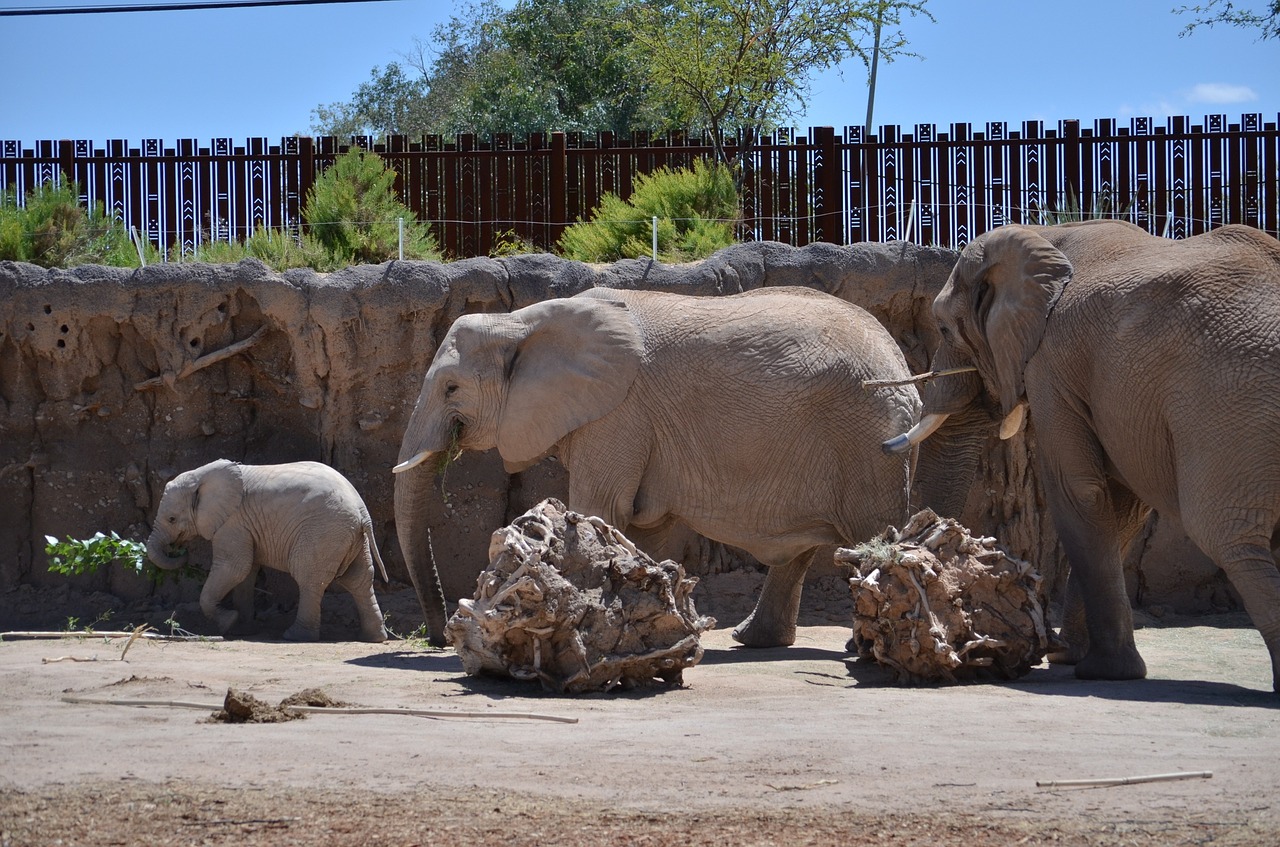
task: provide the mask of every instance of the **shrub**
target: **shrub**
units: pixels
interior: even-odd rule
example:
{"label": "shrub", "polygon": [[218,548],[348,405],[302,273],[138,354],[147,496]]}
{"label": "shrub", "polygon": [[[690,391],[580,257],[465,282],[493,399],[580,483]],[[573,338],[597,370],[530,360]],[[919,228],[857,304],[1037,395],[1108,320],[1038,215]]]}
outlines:
{"label": "shrub", "polygon": [[17,260],[48,267],[63,267],[91,263],[135,268],[139,263],[137,253],[122,224],[116,219],[105,214],[101,202],[88,207],[80,203],[78,185],[63,178],[60,183],[44,182],[27,193],[24,205],[19,205],[15,192],[0,194],[0,260]]}
{"label": "shrub", "polygon": [[406,258],[440,260],[438,246],[427,225],[417,220],[415,214],[397,198],[394,188],[395,171],[388,168],[377,154],[357,149],[337,157],[334,164],[320,175],[308,194],[302,215],[310,230],[309,235],[322,246],[332,264],[339,266],[355,263],[377,263],[398,258],[398,219],[404,219],[404,254]]}
{"label": "shrub", "polygon": [[181,261],[195,261],[211,263],[234,263],[246,258],[255,258],[277,271],[294,268],[311,267],[321,271],[333,269],[329,260],[327,251],[314,239],[306,235],[296,236],[284,230],[260,228],[244,241],[208,241],[201,244],[193,252],[181,257]]}
{"label": "shrub", "polygon": [[658,253],[661,260],[678,262],[700,259],[734,242],[734,227],[738,213],[738,199],[731,172],[725,167],[705,160],[696,160],[692,169],[659,169],[636,178],[633,194],[625,201],[613,193],[606,195],[587,221],[581,220],[567,228],[558,245],[564,257],[585,262],[607,262],[650,255],[652,251],[652,218],[658,217]]}

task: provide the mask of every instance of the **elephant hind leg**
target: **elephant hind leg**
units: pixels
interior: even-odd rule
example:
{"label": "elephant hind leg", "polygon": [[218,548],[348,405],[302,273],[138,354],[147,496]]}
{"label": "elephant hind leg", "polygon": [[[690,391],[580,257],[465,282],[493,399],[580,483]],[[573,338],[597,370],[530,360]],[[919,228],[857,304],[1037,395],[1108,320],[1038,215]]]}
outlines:
{"label": "elephant hind leg", "polygon": [[1211,556],[1225,572],[1242,600],[1254,626],[1259,630],[1270,654],[1273,678],[1273,690],[1280,694],[1280,570],[1269,542],[1251,544],[1244,543],[1233,545],[1220,552],[1210,552]]}
{"label": "elephant hind leg", "polygon": [[373,586],[374,571],[371,557],[366,543],[366,549],[364,555],[356,559],[336,581],[342,587],[352,595],[359,616],[362,640],[375,643],[386,642],[387,633],[380,608],[377,601]]}
{"label": "elephant hind leg", "polygon": [[733,638],[744,646],[755,647],[789,646],[795,642],[796,627],[804,579],[816,550],[812,548],[784,564],[770,567],[768,571],[756,606],[751,615],[733,630]]}
{"label": "elephant hind leg", "polygon": [[294,622],[283,634],[283,638],[288,641],[311,642],[318,641],[320,636],[320,620],[323,595],[327,586],[321,583],[298,581],[299,594],[298,609]]}

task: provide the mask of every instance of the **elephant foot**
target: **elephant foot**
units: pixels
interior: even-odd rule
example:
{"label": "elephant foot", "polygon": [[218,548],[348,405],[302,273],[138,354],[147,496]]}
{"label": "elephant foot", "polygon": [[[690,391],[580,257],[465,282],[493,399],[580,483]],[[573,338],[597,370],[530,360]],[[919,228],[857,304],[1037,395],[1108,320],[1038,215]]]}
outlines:
{"label": "elephant foot", "polygon": [[234,610],[218,608],[211,614],[205,613],[215,624],[220,634],[225,635],[231,632],[236,625],[240,618],[239,614]]}
{"label": "elephant foot", "polygon": [[312,629],[307,628],[295,622],[283,634],[283,638],[288,641],[301,642],[314,642],[319,640],[319,632],[318,628]]}
{"label": "elephant foot", "polygon": [[1134,647],[1106,654],[1092,650],[1075,664],[1075,676],[1080,679],[1097,680],[1119,680],[1142,679],[1147,675],[1146,664]]}
{"label": "elephant foot", "polygon": [[385,627],[381,626],[376,631],[362,630],[362,640],[371,643],[381,643],[386,641],[388,637]]}
{"label": "elephant foot", "polygon": [[787,626],[768,625],[761,623],[754,613],[732,630],[732,638],[744,646],[761,648],[789,646],[795,642],[795,625]]}
{"label": "elephant foot", "polygon": [[1044,658],[1051,664],[1075,665],[1082,661],[1085,655],[1085,650],[1077,646],[1072,642],[1065,639],[1060,635],[1051,632],[1049,640],[1049,648]]}

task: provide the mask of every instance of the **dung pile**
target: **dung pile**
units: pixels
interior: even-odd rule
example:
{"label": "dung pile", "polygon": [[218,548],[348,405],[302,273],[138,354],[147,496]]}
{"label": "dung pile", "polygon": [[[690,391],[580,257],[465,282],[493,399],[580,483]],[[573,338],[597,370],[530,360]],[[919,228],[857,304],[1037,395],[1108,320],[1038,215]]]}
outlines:
{"label": "dung pile", "polygon": [[334,699],[321,689],[309,688],[283,699],[278,706],[274,706],[244,691],[228,687],[223,709],[215,712],[209,717],[209,722],[220,723],[272,723],[289,721],[304,718],[305,712],[292,707],[308,707],[341,708],[350,705]]}
{"label": "dung pile", "polygon": [[876,539],[854,548],[837,550],[836,560],[853,566],[855,572],[850,581],[854,601],[853,646],[861,657],[870,657],[890,669],[899,684],[937,683],[986,678],[1013,679],[1023,675],[1045,655],[1049,644],[1038,575],[1029,563],[1009,556],[995,546],[995,538],[975,538],[955,520],[940,518],[929,509],[915,514],[900,532],[891,527]]}
{"label": "dung pile", "polygon": [[683,670],[702,659],[700,633],[716,625],[714,619],[696,614],[691,596],[697,578],[686,577],[682,566],[670,560],[658,563],[636,548],[621,532],[600,519],[569,511],[556,499],[547,499],[492,535],[488,567],[478,578],[474,600],[464,599],[446,626],[446,637],[455,648],[468,675],[489,672],[524,680],[538,679],[550,691],[575,693],[681,682]]}

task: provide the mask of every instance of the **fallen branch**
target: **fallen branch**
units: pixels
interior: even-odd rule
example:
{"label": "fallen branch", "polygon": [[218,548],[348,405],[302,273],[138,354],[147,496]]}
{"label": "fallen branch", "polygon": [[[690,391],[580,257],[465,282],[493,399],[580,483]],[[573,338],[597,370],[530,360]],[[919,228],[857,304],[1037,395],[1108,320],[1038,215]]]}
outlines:
{"label": "fallen branch", "polygon": [[94,662],[99,661],[98,657],[61,656],[53,658],[43,658],[41,662],[45,664],[56,663],[65,661],[78,662]]}
{"label": "fallen branch", "polygon": [[962,366],[939,371],[932,371],[906,379],[888,380],[865,380],[861,382],[863,388],[900,386],[925,382],[935,378],[962,374],[978,371],[975,366]]}
{"label": "fallen branch", "polygon": [[248,337],[218,350],[186,363],[177,375],[165,374],[145,380],[135,384],[135,390],[140,392],[159,388],[185,378],[200,370],[236,355],[256,345],[267,333],[269,326],[264,324]]}
{"label": "fallen branch", "polygon": [[[499,712],[467,712],[440,710],[427,710],[403,708],[329,707],[321,707],[298,705],[287,705],[280,708],[293,711],[313,713],[346,714],[389,714],[436,718],[487,719],[520,719],[577,724],[577,718],[531,713]],[[211,704],[186,701],[158,700],[131,700],[94,698],[66,695],[61,699],[65,702],[77,704],[185,708],[218,711],[224,706],[220,703]]]}
{"label": "fallen branch", "polygon": [[0,640],[9,639],[53,639],[76,638],[138,638],[162,641],[209,641],[216,642],[224,639],[220,636],[182,635],[169,635],[153,632],[138,633],[132,630],[128,631],[22,631],[0,632]]}
{"label": "fallen branch", "polygon": [[1178,772],[1150,775],[1127,777],[1044,781],[1036,780],[1036,786],[1045,788],[1064,787],[1104,787],[1203,778],[1207,779],[1212,777],[1212,771],[1197,771],[1193,772]]}

